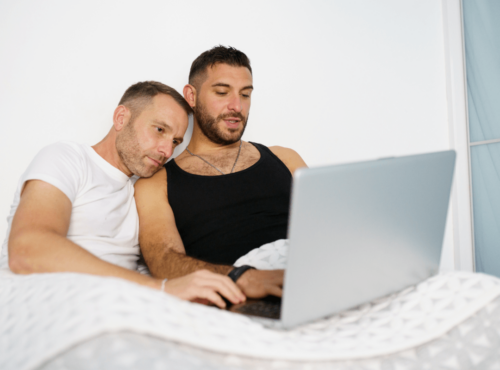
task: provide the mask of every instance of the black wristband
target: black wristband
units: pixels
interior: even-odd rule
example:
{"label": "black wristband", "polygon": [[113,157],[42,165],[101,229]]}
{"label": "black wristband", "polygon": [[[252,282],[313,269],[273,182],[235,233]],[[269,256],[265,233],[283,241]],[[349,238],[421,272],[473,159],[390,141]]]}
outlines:
{"label": "black wristband", "polygon": [[228,277],[230,277],[232,281],[236,283],[236,281],[240,278],[243,273],[250,269],[255,269],[254,267],[247,265],[242,265],[244,266],[236,267],[228,274]]}

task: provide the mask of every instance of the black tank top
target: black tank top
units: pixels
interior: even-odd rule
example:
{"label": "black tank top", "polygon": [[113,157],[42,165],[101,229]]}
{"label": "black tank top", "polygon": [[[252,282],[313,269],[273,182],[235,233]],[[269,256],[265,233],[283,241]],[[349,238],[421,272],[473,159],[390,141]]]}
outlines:
{"label": "black tank top", "polygon": [[260,159],[252,166],[244,170],[230,174],[218,176],[206,176],[191,174],[181,169],[174,160],[165,164],[168,184],[168,199],[174,214],[177,227],[184,244],[187,255],[212,263],[231,265],[240,257],[257,247],[276,240],[286,238],[292,175],[283,162],[266,147],[260,144],[252,143],[260,152]]}

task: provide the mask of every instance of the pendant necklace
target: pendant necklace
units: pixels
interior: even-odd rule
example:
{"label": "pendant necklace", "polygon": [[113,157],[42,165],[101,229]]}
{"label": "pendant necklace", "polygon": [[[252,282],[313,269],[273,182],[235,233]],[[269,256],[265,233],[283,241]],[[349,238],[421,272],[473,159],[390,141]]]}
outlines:
{"label": "pendant necklace", "polygon": [[[202,157],[198,155],[193,153],[186,147],[187,152],[192,156],[196,156],[209,165],[214,168],[223,175],[227,175],[226,174],[214,165],[209,162]],[[233,173],[235,167],[240,155],[242,144],[242,140],[240,140],[240,143],[238,153],[235,161],[231,170],[229,174]]]}

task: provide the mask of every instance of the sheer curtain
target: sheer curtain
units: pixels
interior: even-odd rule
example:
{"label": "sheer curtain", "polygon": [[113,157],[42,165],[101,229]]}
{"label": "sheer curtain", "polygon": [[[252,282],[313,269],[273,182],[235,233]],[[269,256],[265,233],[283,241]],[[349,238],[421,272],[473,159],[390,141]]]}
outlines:
{"label": "sheer curtain", "polygon": [[463,7],[468,103],[471,164],[472,180],[472,194],[474,221],[475,262],[477,271],[495,275],[500,277],[500,0],[463,0]]}

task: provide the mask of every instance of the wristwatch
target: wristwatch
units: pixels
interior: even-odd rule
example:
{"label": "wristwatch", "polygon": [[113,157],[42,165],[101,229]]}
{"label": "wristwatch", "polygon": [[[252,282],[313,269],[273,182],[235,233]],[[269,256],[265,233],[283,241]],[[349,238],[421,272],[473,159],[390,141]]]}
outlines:
{"label": "wristwatch", "polygon": [[236,267],[228,274],[228,277],[230,277],[232,281],[236,283],[236,281],[240,278],[243,273],[250,269],[255,269],[254,267],[247,265],[242,265],[244,266]]}

